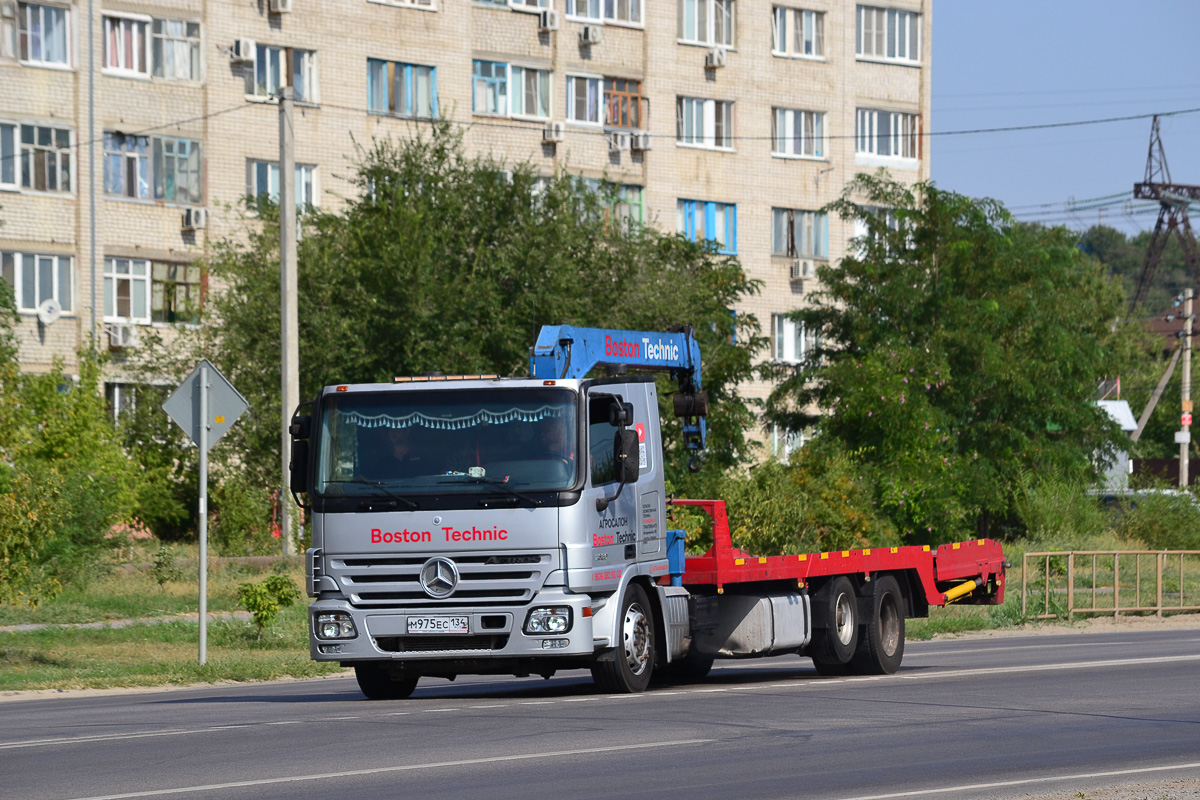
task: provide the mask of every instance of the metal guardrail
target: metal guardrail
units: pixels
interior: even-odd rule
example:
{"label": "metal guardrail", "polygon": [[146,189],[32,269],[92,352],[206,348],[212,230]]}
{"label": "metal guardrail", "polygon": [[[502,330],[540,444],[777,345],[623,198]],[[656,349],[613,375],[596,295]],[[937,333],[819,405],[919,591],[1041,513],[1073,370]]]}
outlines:
{"label": "metal guardrail", "polygon": [[1200,612],[1200,550],[1170,551],[1111,551],[1066,551],[1025,553],[1022,566],[1022,615],[1031,619],[1048,619],[1066,616],[1069,621],[1077,614],[1097,614],[1110,615],[1154,613],[1161,618],[1164,612]]}

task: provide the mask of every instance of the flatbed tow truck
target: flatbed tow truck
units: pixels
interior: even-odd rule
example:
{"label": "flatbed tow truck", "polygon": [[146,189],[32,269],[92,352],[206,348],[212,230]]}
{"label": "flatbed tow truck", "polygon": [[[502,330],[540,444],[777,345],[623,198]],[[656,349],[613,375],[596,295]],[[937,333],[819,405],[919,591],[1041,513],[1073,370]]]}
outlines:
{"label": "flatbed tow truck", "polygon": [[[307,554],[311,656],[353,667],[362,692],[371,700],[409,697],[420,679],[482,673],[550,676],[560,669],[587,667],[604,692],[640,692],[656,679],[672,682],[702,680],[716,658],[745,658],[792,653],[810,657],[821,674],[889,674],[901,667],[905,620],[947,603],[1001,604],[1007,564],[998,542],[982,539],[937,546],[906,546],[759,557],[733,547],[724,501],[666,498],[656,384],[651,376],[625,374],[632,369],[668,371],[679,388],[672,398],[688,450],[696,457],[705,447],[707,399],[701,390],[699,349],[688,327],[663,333],[563,327],[544,327],[531,353],[530,378],[474,376],[399,378],[391,384],[329,385],[293,416],[292,491],[307,496],[313,543]],[[701,556],[686,556],[684,532],[668,528],[667,508],[698,507],[712,519],[713,546]],[[587,378],[600,365],[618,371],[609,377]]]}

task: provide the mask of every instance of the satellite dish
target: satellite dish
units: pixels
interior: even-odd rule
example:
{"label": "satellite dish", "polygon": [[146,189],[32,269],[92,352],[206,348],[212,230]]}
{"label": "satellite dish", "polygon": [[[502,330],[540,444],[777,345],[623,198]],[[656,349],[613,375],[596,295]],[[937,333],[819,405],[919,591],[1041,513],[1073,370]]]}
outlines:
{"label": "satellite dish", "polygon": [[38,320],[45,326],[49,326],[58,320],[62,314],[62,308],[60,303],[56,299],[50,298],[45,300],[38,306],[37,313]]}

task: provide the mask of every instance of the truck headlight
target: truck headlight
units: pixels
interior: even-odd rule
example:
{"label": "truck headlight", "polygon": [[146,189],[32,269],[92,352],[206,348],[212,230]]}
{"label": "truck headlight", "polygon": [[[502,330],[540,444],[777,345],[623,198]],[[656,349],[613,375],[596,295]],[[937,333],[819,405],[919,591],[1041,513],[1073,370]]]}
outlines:
{"label": "truck headlight", "polygon": [[529,634],[565,634],[571,629],[572,619],[570,607],[538,607],[530,611],[524,626],[524,633]]}
{"label": "truck headlight", "polygon": [[349,639],[357,637],[357,631],[354,623],[350,615],[344,612],[317,613],[314,622],[314,628],[316,637],[323,640],[334,639]]}

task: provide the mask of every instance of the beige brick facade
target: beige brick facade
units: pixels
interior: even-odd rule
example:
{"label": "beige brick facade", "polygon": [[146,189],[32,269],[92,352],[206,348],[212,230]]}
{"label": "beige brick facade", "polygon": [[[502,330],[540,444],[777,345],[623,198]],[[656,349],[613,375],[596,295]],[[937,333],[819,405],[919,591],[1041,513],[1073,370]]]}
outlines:
{"label": "beige brick facade", "polygon": [[[568,0],[541,0],[558,14],[557,31],[539,31],[539,14],[527,6],[448,0],[429,0],[429,6],[379,0],[290,0],[288,13],[270,13],[271,0],[93,0],[89,49],[88,2],[0,0],[0,126],[8,126],[12,182],[0,182],[0,251],[10,254],[5,277],[35,281],[39,299],[48,285],[27,271],[33,254],[69,256],[73,282],[68,313],[48,327],[26,306],[19,327],[22,368],[43,372],[57,356],[73,369],[76,350],[94,330],[106,344],[115,318],[105,319],[104,279],[106,257],[183,264],[203,257],[212,241],[238,231],[237,203],[247,192],[250,160],[278,161],[278,109],[269,98],[254,97],[255,63],[230,58],[235,39],[253,40],[262,56],[266,47],[312,51],[313,102],[296,105],[296,163],[314,166],[319,204],[334,208],[350,190],[352,140],[407,136],[425,123],[368,113],[367,58],[435,67],[438,114],[464,125],[467,148],[513,162],[527,161],[543,175],[559,169],[643,187],[645,218],[663,229],[674,230],[680,199],[736,206],[736,251],[749,275],[764,281],[764,291],[738,311],[754,313],[769,333],[773,314],[800,306],[813,281],[789,276],[795,257],[772,255],[773,208],[815,210],[837,197],[854,173],[885,164],[902,181],[928,179],[929,138],[917,136],[915,157],[887,158],[856,153],[856,113],[860,108],[915,115],[920,131],[930,130],[931,0],[871,0],[869,11],[888,31],[877,42],[904,50],[915,26],[921,43],[907,58],[860,56],[856,18],[861,4],[844,0],[638,0],[641,25],[568,16]],[[155,196],[156,164],[147,156],[150,184],[128,197],[105,192],[105,132],[199,142],[202,198],[198,204]],[[567,118],[567,75],[639,81],[649,111],[640,126],[651,133],[651,150],[611,152],[604,125],[572,124]],[[550,114],[543,119],[472,114],[474,60],[549,71]],[[26,183],[23,132],[66,127],[71,131],[68,191],[43,191]],[[708,147],[677,143],[677,97],[732,102],[732,146]],[[178,79],[156,76],[155,19],[199,23],[199,74]],[[821,112],[825,137],[820,157],[773,155],[774,108]],[[680,38],[680,4],[713,12],[732,4],[734,28],[722,68],[705,68],[713,43],[691,43]],[[816,12],[823,21],[824,52],[817,57],[775,54],[774,7]],[[125,71],[105,68],[114,41],[132,29],[131,51],[138,51],[137,30],[145,37],[140,63]],[[839,219],[829,219],[827,257],[836,263],[854,230]],[[191,206],[208,210],[205,230],[182,231],[181,216]],[[548,121],[567,121],[563,143],[545,144],[542,131]],[[570,9],[628,7],[619,2],[576,0]],[[579,40],[584,25],[598,27],[603,38],[593,45]],[[96,243],[91,242],[94,177]],[[106,16],[119,35],[106,41]],[[768,387],[755,385],[747,393],[763,397]],[[26,270],[9,266],[22,253]]]}

